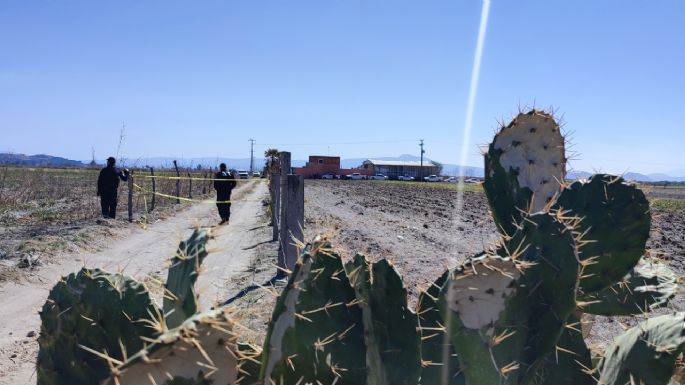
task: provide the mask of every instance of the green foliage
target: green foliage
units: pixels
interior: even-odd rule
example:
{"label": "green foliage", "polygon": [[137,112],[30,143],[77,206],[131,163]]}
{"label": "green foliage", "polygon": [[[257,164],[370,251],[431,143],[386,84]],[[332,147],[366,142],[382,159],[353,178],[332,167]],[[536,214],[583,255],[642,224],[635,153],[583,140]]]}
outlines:
{"label": "green foliage", "polygon": [[661,199],[655,199],[651,201],[651,207],[667,211],[675,212],[685,210],[685,199],[660,198]]}

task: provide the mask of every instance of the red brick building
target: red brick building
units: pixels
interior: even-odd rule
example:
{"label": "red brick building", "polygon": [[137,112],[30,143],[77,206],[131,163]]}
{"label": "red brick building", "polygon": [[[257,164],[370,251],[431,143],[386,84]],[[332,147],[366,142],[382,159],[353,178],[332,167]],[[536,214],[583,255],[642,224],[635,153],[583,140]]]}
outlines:
{"label": "red brick building", "polygon": [[294,174],[298,175],[302,175],[306,178],[319,178],[325,174],[345,175],[357,172],[364,175],[372,175],[371,171],[363,169],[340,169],[340,156],[324,156],[314,155],[309,157],[309,160],[304,167],[294,168]]}

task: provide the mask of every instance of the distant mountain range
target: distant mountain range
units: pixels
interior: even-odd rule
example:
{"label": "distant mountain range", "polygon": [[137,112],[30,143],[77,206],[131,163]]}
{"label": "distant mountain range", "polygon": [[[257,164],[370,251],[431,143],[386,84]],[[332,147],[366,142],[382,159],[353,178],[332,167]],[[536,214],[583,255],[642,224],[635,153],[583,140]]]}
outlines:
{"label": "distant mountain range", "polygon": [[[80,161],[42,154],[36,155],[30,155],[7,153],[0,153],[0,164],[22,165],[29,166],[80,167],[87,167],[92,161]],[[221,163],[226,163],[230,169],[250,169],[250,158],[218,158],[202,157],[196,158],[177,159],[180,168],[215,167]],[[672,171],[671,175],[662,173],[644,174],[629,172],[623,175],[625,179],[646,182],[670,181],[675,182],[685,182],[685,169]],[[174,157],[148,157],[150,158],[124,159],[118,161],[120,166],[135,167],[173,168]],[[341,159],[341,168],[353,168],[358,167],[367,159],[407,161],[417,161],[421,158],[407,153],[396,157],[378,157]],[[464,166],[464,174],[468,177],[484,177],[484,169],[480,167]],[[453,176],[459,173],[460,166],[455,164],[443,163],[443,174]],[[573,170],[568,172],[568,179],[588,178],[593,173]],[[254,163],[254,169],[261,169],[264,165],[264,158],[255,156]],[[293,167],[303,167],[308,160],[295,160],[290,161]],[[103,165],[106,160],[96,160],[97,165]],[[424,158],[424,162],[430,162],[430,158]]]}
{"label": "distant mountain range", "polygon": [[70,167],[84,167],[87,165],[79,161],[53,156],[41,154],[28,156],[23,154],[0,153],[0,164],[22,165],[29,166],[47,166]]}

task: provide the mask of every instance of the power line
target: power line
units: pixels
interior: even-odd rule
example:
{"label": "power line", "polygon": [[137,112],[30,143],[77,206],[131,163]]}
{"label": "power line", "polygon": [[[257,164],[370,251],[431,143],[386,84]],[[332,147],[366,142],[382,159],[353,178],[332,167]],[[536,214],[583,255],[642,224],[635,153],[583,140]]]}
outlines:
{"label": "power line", "polygon": [[410,142],[414,142],[416,139],[407,139],[405,140],[388,140],[370,141],[348,142],[331,142],[309,143],[265,143],[257,144],[257,146],[312,146],[335,145],[346,145],[369,144],[377,144]]}

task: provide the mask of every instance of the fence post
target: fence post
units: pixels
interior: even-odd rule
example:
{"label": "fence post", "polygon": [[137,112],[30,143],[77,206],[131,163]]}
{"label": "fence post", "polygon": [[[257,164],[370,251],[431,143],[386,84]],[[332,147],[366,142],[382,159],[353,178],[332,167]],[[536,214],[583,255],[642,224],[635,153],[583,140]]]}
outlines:
{"label": "fence post", "polygon": [[190,172],[187,173],[189,180],[189,191],[188,196],[191,200],[192,198],[192,177],[190,173]]}
{"label": "fence post", "polygon": [[149,210],[150,213],[154,210],[156,197],[156,181],[154,177],[154,172],[153,167],[150,167],[150,173],[152,177],[151,179],[152,181],[152,193],[151,204]]}
{"label": "fence post", "polygon": [[280,173],[271,173],[270,176],[271,177],[270,182],[271,204],[272,237],[272,241],[277,241],[279,236],[279,228],[278,224],[280,219],[279,213],[280,205]]}
{"label": "fence post", "polygon": [[[207,191],[206,192],[207,187],[206,184],[203,184],[202,189],[202,195],[206,195]],[[205,181],[208,177],[206,170],[203,174],[203,179],[205,179]]]}
{"label": "fence post", "polygon": [[177,204],[180,204],[180,175],[176,160],[173,160],[173,162],[175,169],[178,180],[177,178],[176,182],[176,190]]}
{"label": "fence post", "polygon": [[[289,269],[286,263],[286,253],[289,240],[287,222],[287,213],[289,209],[287,195],[287,179],[290,172],[291,156],[290,152],[279,152],[280,173],[279,184],[279,237],[278,266],[283,269]],[[285,273],[281,270],[278,270],[277,276],[282,277]]]}
{"label": "fence post", "polygon": [[286,241],[285,262],[286,268],[292,270],[296,264],[300,251],[295,243],[296,241],[303,242],[304,237],[303,233],[304,221],[304,176],[300,175],[287,175],[287,188],[285,193],[288,207],[285,226],[286,230]]}
{"label": "fence post", "polygon": [[129,222],[132,222],[133,216],[133,175],[129,173],[128,178],[128,218]]}

